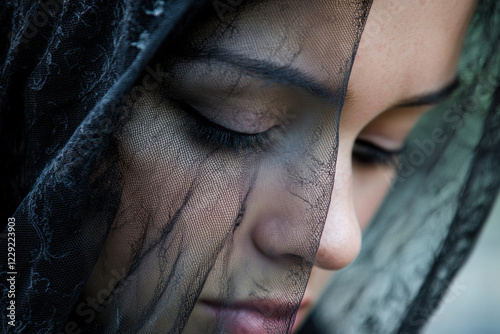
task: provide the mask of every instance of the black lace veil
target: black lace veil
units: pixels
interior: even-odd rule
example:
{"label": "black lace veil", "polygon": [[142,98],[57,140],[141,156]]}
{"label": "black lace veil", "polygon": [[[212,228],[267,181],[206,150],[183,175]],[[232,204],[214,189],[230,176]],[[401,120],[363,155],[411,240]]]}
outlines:
{"label": "black lace veil", "polygon": [[[10,303],[8,278],[15,269],[15,328],[2,321],[2,332],[35,333],[83,332],[104,333],[256,332],[258,326],[270,333],[289,332],[309,277],[330,202],[335,172],[339,120],[350,70],[371,2],[358,0],[307,3],[299,1],[70,1],[64,0],[8,1],[2,6],[0,16],[2,33],[0,86],[1,132],[6,160],[3,195],[7,206],[6,215],[15,218],[15,266],[11,268],[5,256],[8,244],[2,240],[1,270],[2,305]],[[254,311],[266,316],[264,322],[236,329],[222,310],[211,323],[189,321],[194,308],[209,280],[213,289],[207,292],[221,310],[243,299],[255,301]],[[324,41],[335,44],[335,53],[328,53],[328,67],[320,60],[308,66],[322,69],[323,78],[313,78],[294,69],[312,35],[321,32]],[[259,232],[270,239],[260,246],[273,261],[268,265],[254,266],[255,254],[240,252],[234,244],[248,242],[244,236]],[[318,17],[335,23],[336,31],[322,31],[316,25]],[[253,23],[256,17],[272,22],[273,35]],[[311,14],[297,17],[288,9],[307,5]],[[274,242],[268,226],[281,227],[280,243]],[[239,108],[252,108],[251,120],[238,112]],[[252,124],[252,130],[242,131],[241,125]],[[2,306],[2,319],[10,312]],[[273,300],[272,307],[261,301]]]}

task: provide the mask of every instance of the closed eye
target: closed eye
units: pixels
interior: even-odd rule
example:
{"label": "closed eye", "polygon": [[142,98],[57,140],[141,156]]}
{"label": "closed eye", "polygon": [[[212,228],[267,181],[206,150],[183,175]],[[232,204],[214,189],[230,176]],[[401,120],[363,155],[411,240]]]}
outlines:
{"label": "closed eye", "polygon": [[353,161],[361,164],[366,166],[375,167],[379,166],[393,168],[397,168],[398,158],[401,150],[388,150],[380,147],[370,142],[365,140],[357,139],[354,144],[352,154]]}
{"label": "closed eye", "polygon": [[209,146],[214,149],[223,149],[228,148],[237,151],[241,150],[246,151],[255,149],[266,150],[270,144],[269,131],[278,126],[274,126],[262,132],[249,134],[231,130],[208,119],[193,107],[186,103],[181,101],[177,101],[182,109],[187,112],[195,122],[194,135],[204,144]]}

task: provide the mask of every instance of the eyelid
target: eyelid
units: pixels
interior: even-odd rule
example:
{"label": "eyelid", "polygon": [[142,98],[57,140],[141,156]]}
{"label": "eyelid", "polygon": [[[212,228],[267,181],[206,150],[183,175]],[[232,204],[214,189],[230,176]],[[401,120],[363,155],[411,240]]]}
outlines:
{"label": "eyelid", "polygon": [[221,103],[220,106],[215,106],[210,103],[206,103],[197,100],[193,101],[189,99],[179,99],[173,98],[176,102],[180,103],[183,109],[201,119],[212,124],[235,134],[244,135],[254,135],[263,133],[274,127],[286,125],[289,118],[285,108],[280,112],[274,108],[270,108],[259,110],[252,110],[251,106],[247,106],[237,107],[232,104]]}
{"label": "eyelid", "polygon": [[248,153],[249,150],[255,150],[266,151],[272,148],[272,141],[268,133],[275,127],[272,127],[261,133],[251,134],[243,133],[231,130],[209,120],[188,104],[182,101],[176,101],[179,105],[194,121],[193,138],[197,138],[199,142],[216,150],[221,149],[230,149],[236,151],[243,151]]}
{"label": "eyelid", "polygon": [[254,133],[250,133],[242,132],[228,128],[222,125],[215,122],[207,117],[195,107],[189,103],[182,101],[177,101],[183,109],[193,116],[198,118],[205,123],[209,123],[212,127],[216,128],[220,128],[220,130],[226,131],[229,133],[242,136],[247,135],[247,136],[258,135],[267,131],[272,127],[266,129],[266,130]]}

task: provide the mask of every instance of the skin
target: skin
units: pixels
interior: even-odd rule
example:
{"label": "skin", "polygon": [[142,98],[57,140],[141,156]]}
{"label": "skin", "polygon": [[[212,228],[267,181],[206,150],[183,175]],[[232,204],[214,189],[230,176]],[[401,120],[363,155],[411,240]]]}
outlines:
{"label": "skin", "polygon": [[[332,274],[348,265],[356,258],[361,246],[361,233],[373,216],[389,188],[395,170],[389,166],[367,165],[353,159],[352,151],[360,138],[384,150],[398,150],[421,115],[430,109],[431,105],[404,107],[400,105],[416,97],[440,90],[454,80],[462,42],[477,2],[458,0],[393,2],[389,0],[374,0],[349,79],[348,98],[342,110],[339,127],[339,143],[333,192],[326,183],[300,193],[307,201],[298,200],[289,190],[294,186],[284,171],[283,161],[303,163],[300,150],[290,157],[281,153],[258,158],[221,151],[203,161],[197,157],[207,157],[207,148],[194,141],[186,129],[191,126],[185,112],[165,97],[164,92],[152,91],[134,100],[133,115],[119,139],[120,153],[127,163],[123,165],[124,185],[121,208],[98,261],[85,288],[84,296],[94,296],[105,287],[114,286],[116,271],[121,273],[130,268],[132,249],[140,248],[139,236],[145,236],[145,243],[152,242],[180,206],[194,179],[197,185],[187,206],[191,215],[181,215],[171,235],[184,235],[186,240],[211,240],[197,245],[183,245],[185,252],[202,263],[212,260],[208,254],[218,254],[215,246],[224,244],[233,227],[234,217],[240,209],[240,189],[252,188],[243,217],[231,240],[232,247],[226,259],[221,252],[208,276],[185,329],[186,333],[203,332],[215,322],[206,303],[216,301],[224,286],[232,287],[231,301],[250,301],[257,281],[265,282],[272,293],[294,286],[287,279],[290,268],[306,268],[299,263],[312,263],[313,267],[294,327],[298,328],[312,309]],[[252,9],[234,21],[235,31],[228,32],[211,23],[194,31],[188,40],[199,41],[220,32],[219,39],[207,39],[208,45],[261,62],[271,59],[277,64],[291,64],[333,92],[338,86],[338,68],[349,55],[347,48],[339,60],[335,58],[342,46],[338,22],[329,18],[335,14],[331,2],[311,1],[305,6],[299,1],[291,1],[291,7],[283,8],[271,1]],[[191,60],[171,67],[175,84],[167,87],[174,97],[186,101],[211,121],[239,132],[256,133],[284,123],[291,113],[291,124],[310,121],[335,130],[335,114],[325,102],[286,85],[268,84],[217,60],[196,62]],[[175,286],[161,285],[164,280],[156,262],[151,263],[147,258],[137,272],[143,273],[121,291],[125,297],[133,298],[129,309],[121,310],[133,317],[133,308],[147,305],[157,286],[172,292]],[[308,216],[308,202],[328,213],[315,258],[305,238],[321,220],[319,216]],[[308,151],[327,166],[329,157],[319,148],[334,147],[335,137],[321,134],[318,145],[312,145]],[[152,257],[166,254],[175,257],[177,243],[153,250]],[[168,314],[163,314],[154,325],[157,330],[169,325]],[[111,321],[114,313],[100,310],[97,316],[103,322]],[[301,137],[299,126],[289,141],[296,147]],[[206,194],[222,192],[224,199],[206,199]],[[330,203],[314,192],[331,191]],[[238,98],[223,95],[235,84]],[[293,110],[306,108],[316,112],[303,115]],[[136,134],[154,134],[155,141],[148,140]],[[288,37],[285,43],[279,38],[284,29]],[[252,323],[249,328],[255,333],[262,329]],[[138,224],[146,215],[149,220],[147,224]],[[257,171],[254,181],[248,171]],[[228,277],[238,284],[231,286]],[[192,229],[194,221],[200,228]],[[198,166],[204,173],[197,175]]]}

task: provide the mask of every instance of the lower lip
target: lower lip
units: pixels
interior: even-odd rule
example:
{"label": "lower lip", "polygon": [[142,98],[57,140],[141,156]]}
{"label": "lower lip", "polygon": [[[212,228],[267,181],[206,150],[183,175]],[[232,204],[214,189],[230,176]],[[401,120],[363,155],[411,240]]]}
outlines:
{"label": "lower lip", "polygon": [[282,331],[288,327],[290,316],[276,317],[265,317],[262,313],[250,309],[240,308],[223,308],[215,307],[210,304],[201,302],[200,306],[214,318],[219,320],[219,322],[223,327],[224,333],[239,334],[263,334],[271,332],[278,329]]}
{"label": "lower lip", "polygon": [[296,315],[292,331],[293,332],[299,328],[302,324],[304,320],[305,315],[305,311],[303,307],[301,306],[298,310]]}

